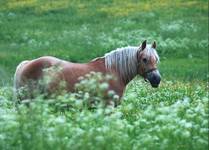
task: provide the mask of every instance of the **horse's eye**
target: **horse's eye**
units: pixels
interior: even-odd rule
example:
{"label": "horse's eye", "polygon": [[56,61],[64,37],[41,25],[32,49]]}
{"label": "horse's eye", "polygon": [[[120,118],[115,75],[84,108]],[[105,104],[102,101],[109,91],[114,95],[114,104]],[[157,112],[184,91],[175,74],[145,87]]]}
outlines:
{"label": "horse's eye", "polygon": [[147,59],[145,58],[144,58],[141,60],[145,63],[147,63]]}

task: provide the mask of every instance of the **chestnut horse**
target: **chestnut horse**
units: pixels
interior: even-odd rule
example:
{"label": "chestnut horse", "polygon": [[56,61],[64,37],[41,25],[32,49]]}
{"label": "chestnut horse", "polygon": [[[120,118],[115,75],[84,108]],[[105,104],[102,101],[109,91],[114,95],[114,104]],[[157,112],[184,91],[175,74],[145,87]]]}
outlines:
{"label": "chestnut horse", "polygon": [[[147,44],[146,40],[138,47],[130,47],[119,48],[104,55],[104,57],[100,57],[93,60],[88,63],[81,64],[77,63],[74,63],[59,59],[54,57],[48,56],[41,57],[33,60],[27,61],[22,62],[17,66],[14,78],[14,88],[16,95],[20,100],[33,97],[32,92],[33,91],[38,88],[42,88],[47,89],[48,94],[56,92],[58,86],[61,81],[65,81],[66,85],[65,90],[69,91],[69,92],[74,90],[74,85],[79,81],[78,78],[93,71],[94,72],[100,72],[104,74],[110,74],[114,76],[117,80],[111,80],[109,84],[109,90],[114,90],[117,95],[121,98],[124,92],[126,85],[138,74],[142,76],[146,81],[151,83],[152,87],[158,87],[160,82],[161,78],[160,74],[157,68],[157,64],[159,60],[159,57],[156,51],[156,43],[151,44]],[[49,81],[41,85],[45,87],[38,86],[38,84],[31,84],[34,83],[38,83],[44,76],[44,70],[52,68],[53,67],[57,68],[58,71],[50,74],[50,70],[48,75],[50,75],[54,79]],[[28,92],[32,93],[27,95],[27,97],[21,97],[18,91],[23,87],[29,88]]]}

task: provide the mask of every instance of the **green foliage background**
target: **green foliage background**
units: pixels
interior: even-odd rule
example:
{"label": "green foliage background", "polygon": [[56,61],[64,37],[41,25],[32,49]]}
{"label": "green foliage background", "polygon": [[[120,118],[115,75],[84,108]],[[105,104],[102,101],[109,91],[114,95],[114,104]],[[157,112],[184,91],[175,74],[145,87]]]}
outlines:
{"label": "green foliage background", "polygon": [[[97,0],[0,0],[0,100],[0,149],[125,149],[208,149],[208,90],[206,83],[208,76],[208,0]],[[64,113],[58,110],[54,112],[53,107],[47,103],[43,102],[39,96],[29,109],[23,105],[15,106],[12,96],[12,81],[16,66],[23,60],[36,58],[45,55],[50,55],[74,62],[87,62],[96,57],[102,56],[106,53],[119,47],[131,45],[137,46],[146,38],[149,43],[157,40],[157,50],[161,58],[159,68],[162,75],[162,83],[159,89],[153,89],[138,78],[129,84],[121,106],[113,110],[100,109],[93,111],[75,109]],[[72,102],[76,98],[61,96],[54,101]],[[113,113],[106,115],[105,111]]]}

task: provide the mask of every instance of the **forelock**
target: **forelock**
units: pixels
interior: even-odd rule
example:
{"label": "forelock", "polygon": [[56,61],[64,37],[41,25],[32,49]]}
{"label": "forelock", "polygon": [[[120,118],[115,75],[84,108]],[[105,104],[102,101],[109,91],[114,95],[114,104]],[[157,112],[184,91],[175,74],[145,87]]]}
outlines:
{"label": "forelock", "polygon": [[157,63],[158,62],[159,62],[160,59],[158,54],[156,50],[153,48],[152,47],[149,43],[144,51],[144,55],[148,56],[146,57],[151,57],[151,56],[155,57]]}

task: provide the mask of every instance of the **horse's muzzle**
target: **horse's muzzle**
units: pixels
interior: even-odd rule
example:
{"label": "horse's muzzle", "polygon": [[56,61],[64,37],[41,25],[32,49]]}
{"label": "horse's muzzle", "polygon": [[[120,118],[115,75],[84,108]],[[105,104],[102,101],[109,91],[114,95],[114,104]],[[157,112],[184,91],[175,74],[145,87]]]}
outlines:
{"label": "horse's muzzle", "polygon": [[152,86],[152,87],[157,88],[159,85],[161,80],[161,76],[158,70],[154,70],[148,73],[147,74],[147,79],[150,83]]}

